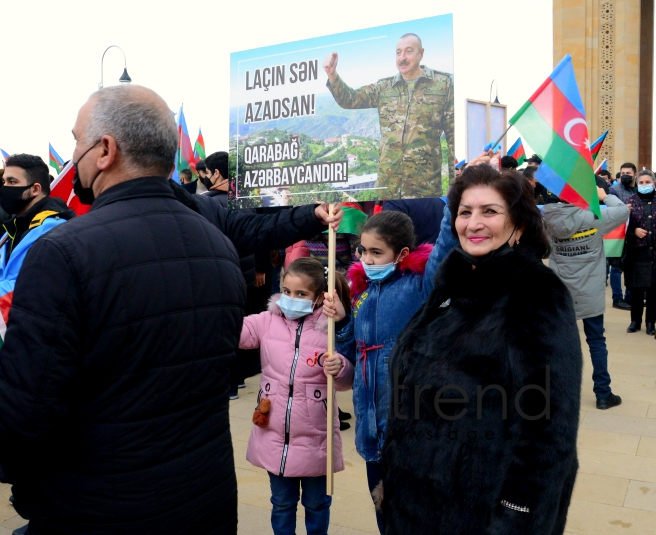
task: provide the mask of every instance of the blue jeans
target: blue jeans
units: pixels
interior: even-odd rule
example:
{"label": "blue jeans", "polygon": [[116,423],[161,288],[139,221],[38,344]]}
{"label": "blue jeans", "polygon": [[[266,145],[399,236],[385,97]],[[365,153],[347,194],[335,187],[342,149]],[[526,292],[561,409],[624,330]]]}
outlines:
{"label": "blue jeans", "polygon": [[588,318],[583,320],[584,331],[586,336],[586,341],[589,347],[593,368],[593,373],[592,377],[594,384],[593,390],[597,399],[605,399],[611,394],[611,390],[610,386],[611,380],[608,370],[607,362],[608,352],[604,335],[603,314],[592,318]]}
{"label": "blue jeans", "polygon": [[[326,476],[308,477],[287,477],[275,475],[269,472],[270,482],[272,495],[271,500],[273,507],[271,515],[272,528],[275,535],[295,535],[296,529],[296,513],[299,496],[305,509],[305,522],[307,535],[327,535],[332,498],[326,495]],[[300,487],[302,487],[302,497],[300,493]]]}
{"label": "blue jeans", "polygon": [[612,297],[613,301],[623,299],[623,295],[621,283],[621,275],[622,271],[618,268],[614,267],[610,267],[610,284],[612,292]]}

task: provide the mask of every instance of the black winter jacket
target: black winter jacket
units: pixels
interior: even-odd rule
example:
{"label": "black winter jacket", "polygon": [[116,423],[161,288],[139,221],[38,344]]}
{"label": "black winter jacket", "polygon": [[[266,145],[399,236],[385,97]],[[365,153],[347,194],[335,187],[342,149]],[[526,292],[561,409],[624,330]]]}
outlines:
{"label": "black winter jacket", "polygon": [[[579,417],[582,353],[571,296],[557,276],[521,244],[509,254],[479,265],[475,270],[455,251],[448,256],[438,272],[432,295],[403,331],[391,357],[391,372],[395,391],[390,394],[392,409],[383,453],[384,489],[383,510],[387,534],[486,535],[562,535],[577,470],[576,441]],[[527,385],[536,385],[550,393],[549,419],[543,414],[547,405],[544,393]],[[502,500],[530,511],[524,513],[501,505]],[[504,418],[504,395],[508,414]]]}
{"label": "black winter jacket", "polygon": [[[228,239],[202,217],[178,202],[164,178],[149,177],[127,181],[102,192],[88,213],[48,232],[31,247],[18,278],[5,343],[0,352],[0,464],[12,484],[18,513],[30,519],[30,535],[121,535],[236,534],[237,491],[228,415],[228,367],[233,361],[242,325],[245,289],[234,247]],[[256,240],[254,227],[243,228],[244,240]]]}
{"label": "black winter jacket", "polygon": [[277,210],[273,213],[259,214],[249,210],[226,208],[224,195],[211,193],[200,195],[190,195],[176,183],[170,180],[170,185],[179,200],[202,215],[226,235],[234,243],[240,258],[240,265],[247,285],[254,285],[257,259],[254,255],[264,258],[268,257],[271,250],[283,249],[299,241],[310,238],[324,231],[326,227],[315,216],[315,204],[281,210]]}

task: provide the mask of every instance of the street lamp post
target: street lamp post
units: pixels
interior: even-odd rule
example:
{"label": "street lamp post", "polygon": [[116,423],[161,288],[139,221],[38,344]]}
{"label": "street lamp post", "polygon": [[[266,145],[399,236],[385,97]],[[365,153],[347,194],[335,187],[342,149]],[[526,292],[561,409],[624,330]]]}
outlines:
{"label": "street lamp post", "polygon": [[126,63],[126,57],[124,52],[119,46],[115,45],[111,45],[104,51],[102,56],[101,63],[101,80],[99,84],[99,89],[103,89],[103,64],[105,55],[108,50],[112,48],[118,48],[122,53],[124,57],[124,69],[123,73],[119,79],[119,83],[129,83],[132,81],[130,77],[127,72]]}
{"label": "street lamp post", "polygon": [[490,93],[489,102],[492,102],[491,98],[492,92],[492,88],[496,82],[496,94],[495,99],[493,103],[495,104],[499,104],[500,103],[498,99],[498,84],[495,79],[493,79],[490,88]]}

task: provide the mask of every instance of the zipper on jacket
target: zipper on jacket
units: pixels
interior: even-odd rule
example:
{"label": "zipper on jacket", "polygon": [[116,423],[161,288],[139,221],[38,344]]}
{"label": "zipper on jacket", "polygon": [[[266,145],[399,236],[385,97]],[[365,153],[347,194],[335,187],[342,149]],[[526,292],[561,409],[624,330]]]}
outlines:
{"label": "zipper on jacket", "polygon": [[301,318],[298,325],[296,332],[294,358],[290,372],[289,389],[285,421],[285,438],[279,476],[284,476],[284,473],[289,445],[290,439],[290,422],[293,399],[293,391],[295,371],[300,353],[300,339],[305,318]]}

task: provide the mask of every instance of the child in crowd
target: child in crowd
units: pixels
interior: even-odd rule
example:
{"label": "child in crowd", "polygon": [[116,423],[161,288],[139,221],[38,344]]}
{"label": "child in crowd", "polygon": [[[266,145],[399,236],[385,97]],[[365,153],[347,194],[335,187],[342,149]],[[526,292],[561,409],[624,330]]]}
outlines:
{"label": "child in crowd", "polygon": [[[276,535],[295,533],[297,505],[301,486],[307,533],[311,535],[327,535],[331,498],[326,495],[327,402],[337,403],[327,392],[327,374],[334,375],[336,390],[347,390],[351,388],[354,370],[352,364],[340,354],[327,354],[327,321],[320,308],[327,288],[326,271],[318,261],[308,258],[300,258],[292,263],[282,275],[282,293],[271,298],[269,311],[245,317],[240,342],[240,349],[260,348],[262,373],[257,408],[253,417],[254,424],[247,449],[247,460],[254,465],[266,469],[269,473],[272,496],[272,527]],[[335,409],[334,430],[334,471],[344,470],[339,423]],[[336,275],[336,295],[346,303],[349,299],[349,288],[344,276]]]}
{"label": "child in crowd", "polygon": [[[411,220],[404,212],[384,211],[371,217],[364,225],[361,236],[361,260],[349,269],[353,301],[351,314],[348,304],[341,296],[325,294],[324,314],[336,320],[336,349],[356,365],[353,387],[353,399],[356,418],[356,449],[366,462],[369,490],[373,490],[382,479],[381,456],[393,391],[388,361],[393,346],[399,333],[431,293],[438,265],[437,250],[430,245],[415,246],[415,231]],[[377,523],[382,534],[382,517],[377,511]]]}

